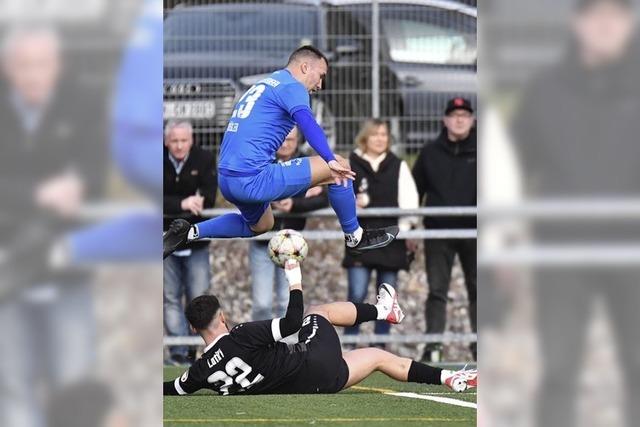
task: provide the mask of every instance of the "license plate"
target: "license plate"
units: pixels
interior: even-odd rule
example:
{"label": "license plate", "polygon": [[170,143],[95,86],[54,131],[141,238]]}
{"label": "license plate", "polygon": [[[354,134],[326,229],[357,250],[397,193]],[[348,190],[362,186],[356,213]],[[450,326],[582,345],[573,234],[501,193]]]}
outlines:
{"label": "license plate", "polygon": [[169,102],[164,102],[163,115],[165,119],[185,119],[189,118],[194,119],[212,119],[215,115],[215,103],[212,101],[167,101]]}

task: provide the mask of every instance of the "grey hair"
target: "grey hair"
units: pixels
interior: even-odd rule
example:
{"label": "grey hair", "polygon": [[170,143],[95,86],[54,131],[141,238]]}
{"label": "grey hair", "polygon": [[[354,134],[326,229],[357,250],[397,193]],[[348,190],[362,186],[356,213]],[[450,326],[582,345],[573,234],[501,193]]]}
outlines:
{"label": "grey hair", "polygon": [[21,41],[30,37],[41,37],[45,38],[51,42],[56,53],[59,54],[61,51],[61,39],[59,33],[54,27],[43,24],[39,24],[37,25],[19,25],[8,29],[3,35],[0,47],[0,54],[3,59],[7,57],[15,46]]}
{"label": "grey hair", "polygon": [[166,124],[164,130],[164,134],[167,138],[172,130],[176,128],[182,128],[188,130],[190,134],[193,134],[193,127],[190,121],[186,120],[169,120]]}

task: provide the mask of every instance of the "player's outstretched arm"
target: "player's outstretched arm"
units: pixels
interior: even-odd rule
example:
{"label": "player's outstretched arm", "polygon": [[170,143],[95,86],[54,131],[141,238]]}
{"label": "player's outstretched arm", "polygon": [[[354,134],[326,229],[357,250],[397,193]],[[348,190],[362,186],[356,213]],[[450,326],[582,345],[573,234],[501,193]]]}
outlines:
{"label": "player's outstretched arm", "polygon": [[285,268],[285,274],[289,287],[290,291],[294,290],[298,290],[302,291],[302,277],[300,265],[299,261],[295,259],[288,259],[285,263],[284,270]]}
{"label": "player's outstretched arm", "polygon": [[328,165],[332,173],[332,177],[336,180],[336,184],[346,184],[346,180],[354,180],[355,174],[350,168],[347,162],[342,158],[334,154],[329,146],[325,135],[322,129],[315,120],[312,111],[308,108],[303,108],[296,111],[293,115],[293,117],[304,136],[311,146]]}
{"label": "player's outstretched arm", "polygon": [[284,318],[280,319],[279,325],[281,337],[286,337],[296,332],[301,328],[304,308],[303,306],[302,285],[302,276],[299,262],[292,259],[285,262],[285,275],[289,284],[290,293],[289,304]]}
{"label": "player's outstretched arm", "polygon": [[305,107],[298,110],[293,114],[293,118],[306,139],[314,150],[328,163],[336,158],[329,145],[323,130],[318,124],[315,119],[312,112],[309,108]]}

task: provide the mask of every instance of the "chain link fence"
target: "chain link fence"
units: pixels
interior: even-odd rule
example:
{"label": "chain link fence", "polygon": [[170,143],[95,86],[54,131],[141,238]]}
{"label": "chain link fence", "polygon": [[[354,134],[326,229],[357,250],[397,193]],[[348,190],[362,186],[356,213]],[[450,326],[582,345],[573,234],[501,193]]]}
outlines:
{"label": "chain link fence", "polygon": [[439,0],[387,1],[334,0],[323,2],[310,0],[288,1],[165,1],[164,24],[164,119],[188,119],[194,123],[196,144],[218,150],[224,129],[235,102],[251,85],[266,75],[285,66],[289,54],[301,45],[312,44],[324,51],[330,59],[330,69],[323,91],[312,97],[312,108],[333,147],[340,152],[350,151],[361,122],[370,117],[379,117],[389,122],[396,154],[412,156],[428,140],[434,138],[441,129],[441,119],[446,101],[454,96],[465,96],[476,102],[476,8],[465,3]]}

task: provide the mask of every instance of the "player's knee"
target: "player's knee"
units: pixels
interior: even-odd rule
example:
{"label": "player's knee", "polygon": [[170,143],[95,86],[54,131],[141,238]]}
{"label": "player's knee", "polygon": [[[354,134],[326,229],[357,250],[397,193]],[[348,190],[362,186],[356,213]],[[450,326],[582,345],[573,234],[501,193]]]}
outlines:
{"label": "player's knee", "polygon": [[271,226],[260,224],[255,224],[257,225],[250,226],[251,230],[257,235],[263,234],[263,233],[267,232],[273,228],[273,223]]}
{"label": "player's knee", "polygon": [[319,156],[314,156],[310,158],[310,163],[312,179],[311,186],[319,185],[325,185],[333,182],[331,175],[331,171],[326,162]]}
{"label": "player's knee", "polygon": [[250,226],[251,230],[255,233],[257,234],[261,234],[270,231],[274,226],[274,222],[275,222],[273,217],[268,217],[270,218],[262,218],[257,224]]}

